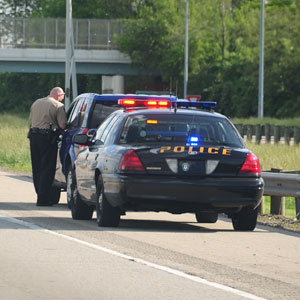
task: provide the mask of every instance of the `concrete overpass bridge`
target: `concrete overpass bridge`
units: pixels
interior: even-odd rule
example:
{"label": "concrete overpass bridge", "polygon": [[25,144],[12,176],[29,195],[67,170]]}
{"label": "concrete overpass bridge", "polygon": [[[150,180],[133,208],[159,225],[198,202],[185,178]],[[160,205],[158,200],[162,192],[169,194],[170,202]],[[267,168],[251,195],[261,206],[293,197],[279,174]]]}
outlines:
{"label": "concrete overpass bridge", "polygon": [[[65,46],[66,24],[65,19],[13,18],[9,18],[5,17],[0,19],[0,72],[19,72],[42,73],[65,73],[65,59],[66,55]],[[117,50],[116,43],[116,36],[122,35],[122,22],[114,20],[82,19],[73,19],[74,38],[76,69],[78,74],[124,75],[134,75],[138,72],[133,68],[129,57]]]}

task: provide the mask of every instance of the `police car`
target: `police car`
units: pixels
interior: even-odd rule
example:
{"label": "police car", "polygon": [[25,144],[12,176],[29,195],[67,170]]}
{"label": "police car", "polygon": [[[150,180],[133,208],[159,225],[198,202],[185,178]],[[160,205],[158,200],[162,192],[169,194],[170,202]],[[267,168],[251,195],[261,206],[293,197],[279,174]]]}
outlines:
{"label": "police car", "polygon": [[[149,96],[145,96],[122,94],[104,94],[86,93],[80,95],[73,100],[67,112],[67,128],[61,138],[58,145],[58,154],[55,178],[53,184],[55,188],[55,196],[51,197],[53,202],[58,203],[60,196],[60,190],[67,190],[67,202],[70,209],[70,203],[72,196],[71,186],[72,180],[72,174],[74,167],[74,162],[78,153],[82,147],[73,144],[72,140],[73,136],[80,133],[85,134],[92,135],[107,116],[114,111],[119,109],[118,100],[121,99],[130,97],[132,99],[147,99]],[[152,98],[156,98],[153,95]]]}
{"label": "police car", "polygon": [[256,226],[257,214],[263,191],[264,184],[261,174],[259,160],[251,151],[247,150],[243,141],[233,124],[224,116],[214,111],[215,103],[178,101],[175,97],[135,99],[130,97],[125,97],[117,101],[122,108],[114,112],[99,126],[92,139],[87,134],[78,134],[74,136],[73,143],[83,146],[75,161],[71,187],[72,193],[71,210],[73,219],[91,219],[95,209],[98,225],[114,227],[119,226],[120,216],[129,211],[164,211],[176,214],[183,213],[195,213],[197,222],[210,223],[216,222],[220,213],[225,213],[231,218],[234,230],[254,230]]}

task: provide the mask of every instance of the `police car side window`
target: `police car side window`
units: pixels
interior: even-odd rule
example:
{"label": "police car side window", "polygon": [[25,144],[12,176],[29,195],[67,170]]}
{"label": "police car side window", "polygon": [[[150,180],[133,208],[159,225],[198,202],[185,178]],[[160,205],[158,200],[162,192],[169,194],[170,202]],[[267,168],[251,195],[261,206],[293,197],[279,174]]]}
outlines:
{"label": "police car side window", "polygon": [[106,120],[104,120],[104,121],[99,127],[96,133],[95,140],[96,145],[99,144],[101,144],[101,140],[100,140],[106,128],[115,116],[115,114],[111,114],[111,116],[110,114]]}
{"label": "police car side window", "polygon": [[69,118],[68,123],[70,127],[75,127],[79,124],[77,124],[79,120],[78,121],[78,116],[80,109],[81,106],[83,101],[84,101],[84,98],[80,98],[75,105],[70,117]]}
{"label": "police car side window", "polygon": [[103,144],[105,142],[106,138],[112,127],[115,123],[117,120],[119,116],[120,115],[116,114],[106,128],[105,128],[103,133],[100,139]]}

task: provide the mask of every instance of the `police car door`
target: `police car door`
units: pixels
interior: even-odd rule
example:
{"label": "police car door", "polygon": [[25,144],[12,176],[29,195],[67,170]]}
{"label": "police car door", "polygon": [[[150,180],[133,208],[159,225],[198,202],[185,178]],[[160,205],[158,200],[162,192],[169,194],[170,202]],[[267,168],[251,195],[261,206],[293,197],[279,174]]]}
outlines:
{"label": "police car door", "polygon": [[76,171],[78,190],[80,194],[84,199],[88,200],[95,200],[96,194],[96,190],[95,173],[99,158],[102,151],[104,147],[105,141],[110,130],[110,129],[117,119],[120,114],[113,113],[101,124],[96,133],[91,145],[79,154],[75,162],[76,167]]}

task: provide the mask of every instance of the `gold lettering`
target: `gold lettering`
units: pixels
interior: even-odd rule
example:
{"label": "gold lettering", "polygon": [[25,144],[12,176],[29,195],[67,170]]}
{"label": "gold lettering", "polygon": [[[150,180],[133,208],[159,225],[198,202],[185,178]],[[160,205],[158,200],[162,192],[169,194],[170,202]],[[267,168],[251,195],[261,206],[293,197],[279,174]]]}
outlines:
{"label": "gold lettering", "polygon": [[231,155],[231,151],[233,150],[230,149],[223,149],[222,154],[225,155]]}
{"label": "gold lettering", "polygon": [[218,154],[219,150],[219,148],[210,147],[209,149],[208,147],[208,153],[213,154]]}
{"label": "gold lettering", "polygon": [[167,146],[166,147],[162,147],[160,150],[160,153],[165,153],[163,152],[167,151],[171,150],[171,147]]}
{"label": "gold lettering", "polygon": [[204,147],[200,147],[199,152],[199,153],[203,153],[204,151]]}
{"label": "gold lettering", "polygon": [[178,146],[174,147],[174,152],[184,152],[185,148],[184,146]]}

